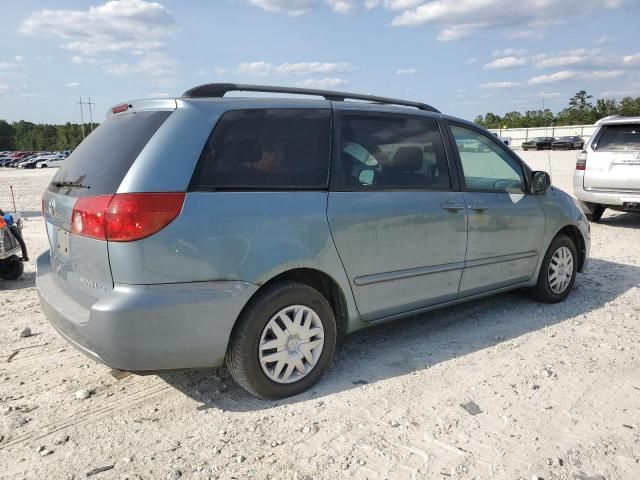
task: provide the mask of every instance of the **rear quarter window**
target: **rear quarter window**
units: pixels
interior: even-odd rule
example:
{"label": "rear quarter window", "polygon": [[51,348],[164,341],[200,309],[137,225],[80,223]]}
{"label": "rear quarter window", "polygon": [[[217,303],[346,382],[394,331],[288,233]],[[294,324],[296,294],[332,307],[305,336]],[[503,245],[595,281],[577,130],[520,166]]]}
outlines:
{"label": "rear quarter window", "polygon": [[623,151],[636,151],[640,150],[640,124],[631,124],[627,125],[609,125],[604,127],[601,135],[597,143],[596,150]]}
{"label": "rear quarter window", "polygon": [[331,115],[328,109],[253,109],[230,111],[224,114],[215,127],[204,149],[191,182],[190,190],[245,189],[325,189],[328,183],[331,131]]}
{"label": "rear quarter window", "polygon": [[[111,115],[76,148],[64,162],[52,180],[48,190],[72,196],[83,196],[115,193],[133,163],[148,142],[173,111],[145,111],[140,112]],[[81,184],[88,188],[55,187],[58,182],[72,182]]]}

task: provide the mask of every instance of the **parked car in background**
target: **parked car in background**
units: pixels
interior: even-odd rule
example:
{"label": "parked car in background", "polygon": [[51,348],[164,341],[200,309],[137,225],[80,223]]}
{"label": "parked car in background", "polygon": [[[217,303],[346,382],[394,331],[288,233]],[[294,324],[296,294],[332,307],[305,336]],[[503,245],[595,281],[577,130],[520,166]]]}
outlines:
{"label": "parked car in background", "polygon": [[[526,286],[539,301],[557,303],[568,297],[578,273],[586,267],[590,242],[588,222],[571,196],[551,186],[548,173],[534,172],[490,132],[470,122],[445,115],[427,104],[343,92],[228,84],[210,84],[190,89],[179,98],[133,101],[114,107],[106,120],[65,160],[43,195],[43,209],[50,247],[37,261],[36,284],[43,310],[55,328],[71,343],[91,357],[116,369],[138,371],[212,367],[226,363],[236,383],[259,397],[276,399],[300,393],[315,384],[330,363],[338,336],[387,320],[395,319]],[[234,91],[294,94],[288,98],[221,98]],[[457,146],[478,143],[482,151],[466,151]]]}
{"label": "parked car in background", "polygon": [[553,142],[552,141],[551,148],[554,150],[563,150],[582,149],[584,146],[584,141],[581,137],[577,136],[565,136],[559,138]]}
{"label": "parked car in background", "polygon": [[577,155],[576,168],[574,175],[574,193],[580,201],[588,219],[595,222],[599,221],[607,208],[619,211],[636,212],[640,213],[640,117],[632,117],[610,116],[596,122],[597,129],[587,143],[585,149]]}
{"label": "parked car in background", "polygon": [[57,155],[46,159],[38,161],[36,165],[35,164],[36,168],[41,168],[60,167],[65,159],[68,158],[64,155]]}
{"label": "parked car in background", "polygon": [[536,137],[526,141],[521,144],[523,150],[527,151],[528,150],[536,150],[551,149],[553,142],[557,140],[552,137]]}

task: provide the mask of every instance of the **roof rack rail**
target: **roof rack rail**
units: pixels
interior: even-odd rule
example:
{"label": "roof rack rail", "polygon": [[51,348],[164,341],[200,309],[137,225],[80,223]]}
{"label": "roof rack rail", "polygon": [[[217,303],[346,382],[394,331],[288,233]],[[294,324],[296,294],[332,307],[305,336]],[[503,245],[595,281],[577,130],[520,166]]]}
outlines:
{"label": "roof rack rail", "polygon": [[416,102],[378,96],[348,93],[344,92],[303,88],[241,84],[223,83],[213,83],[197,86],[192,88],[183,93],[183,97],[193,98],[222,97],[229,92],[238,91],[291,94],[319,96],[331,101],[358,100],[369,101],[375,103],[413,107],[421,110],[440,113],[437,109],[427,104]]}

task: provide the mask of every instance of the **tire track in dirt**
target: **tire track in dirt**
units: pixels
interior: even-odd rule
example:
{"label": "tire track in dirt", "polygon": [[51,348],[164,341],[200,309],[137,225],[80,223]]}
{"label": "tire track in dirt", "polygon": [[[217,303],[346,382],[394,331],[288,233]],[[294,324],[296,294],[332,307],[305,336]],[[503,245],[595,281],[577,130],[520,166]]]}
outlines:
{"label": "tire track in dirt", "polygon": [[30,431],[12,439],[3,444],[0,444],[0,451],[4,450],[10,447],[41,439],[64,429],[99,419],[112,412],[141,403],[158,395],[172,390],[172,387],[168,385],[157,384],[144,387],[128,395],[121,397],[118,401],[63,418],[41,426],[35,431]]}

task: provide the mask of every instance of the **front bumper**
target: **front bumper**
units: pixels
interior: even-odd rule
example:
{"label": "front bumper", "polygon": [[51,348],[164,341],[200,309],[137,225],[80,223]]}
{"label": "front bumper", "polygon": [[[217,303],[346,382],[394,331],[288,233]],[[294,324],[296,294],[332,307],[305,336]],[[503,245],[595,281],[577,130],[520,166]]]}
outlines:
{"label": "front bumper", "polygon": [[240,281],[221,281],[148,285],[116,285],[88,308],[74,298],[51,268],[50,255],[48,250],[37,259],[36,287],[44,313],[57,331],[75,347],[88,356],[114,369],[136,371],[147,371],[220,366],[223,362],[232,328],[243,307],[257,289],[256,285]]}

